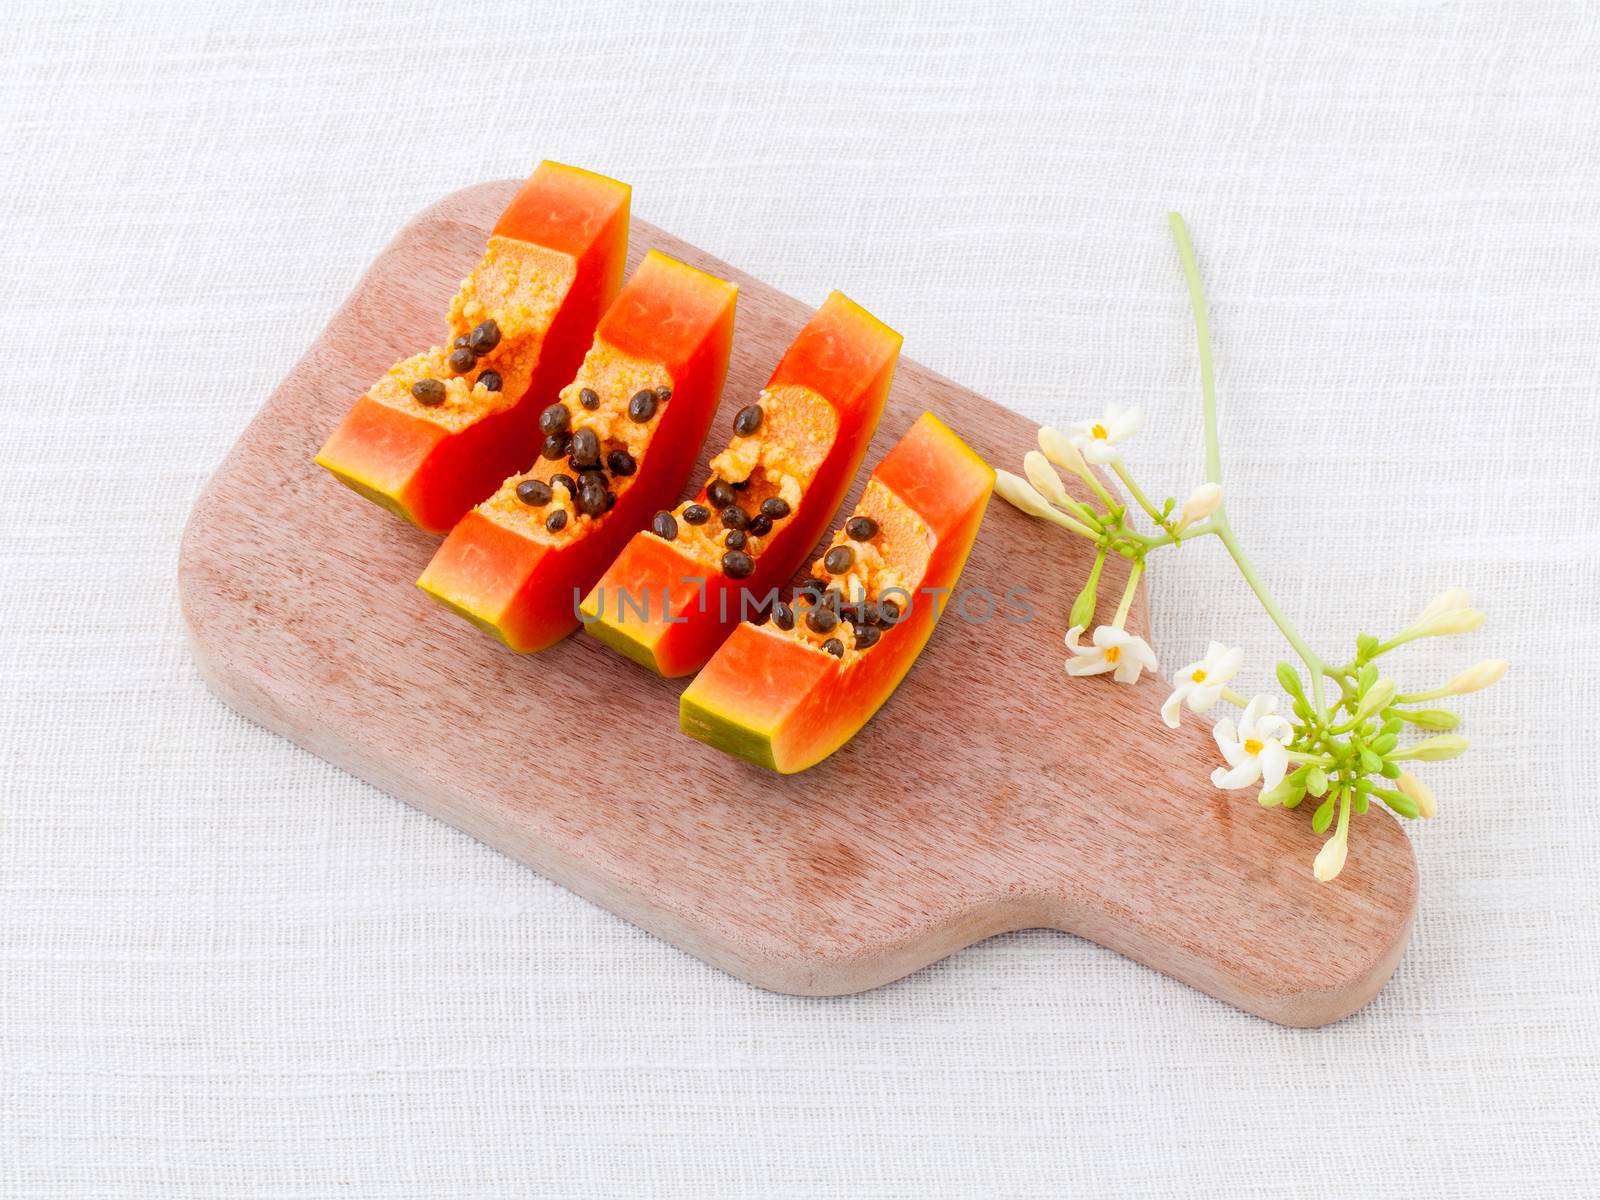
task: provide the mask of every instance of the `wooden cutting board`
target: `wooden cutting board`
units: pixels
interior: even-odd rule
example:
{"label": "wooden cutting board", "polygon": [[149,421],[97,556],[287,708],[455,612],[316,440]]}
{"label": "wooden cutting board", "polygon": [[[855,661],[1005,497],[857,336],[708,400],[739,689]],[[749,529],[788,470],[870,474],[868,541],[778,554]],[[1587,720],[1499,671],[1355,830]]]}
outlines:
{"label": "wooden cutting board", "polygon": [[[1417,902],[1414,859],[1397,822],[1375,810],[1356,821],[1356,851],[1338,881],[1318,886],[1309,870],[1319,843],[1305,814],[1259,809],[1251,792],[1217,792],[1207,779],[1218,758],[1204,719],[1168,731],[1157,715],[1166,685],[1148,675],[1136,688],[1063,676],[1065,615],[1088,566],[1087,548],[994,501],[962,582],[991,589],[1028,588],[1038,614],[1033,623],[944,621],[897,694],[849,746],[802,776],[777,778],[677,732],[678,681],[659,681],[581,634],[538,656],[520,657],[451,615],[412,585],[437,542],[355,496],[312,463],[314,452],[353,400],[396,359],[437,340],[447,302],[516,184],[504,181],[467,188],[427,210],[400,233],[242,435],[197,502],[183,540],[179,585],[196,661],[218,696],[241,713],[724,970],[765,988],[800,994],[845,994],[890,982],[984,937],[1023,927],[1051,927],[1085,936],[1234,1005],[1286,1025],[1335,1021],[1370,1000],[1397,965]],[[811,308],[636,220],[629,266],[655,247],[740,284],[736,342],[722,407],[700,464],[721,444],[734,411],[754,397]],[[938,413],[990,462],[1015,468],[1035,433],[1029,421],[905,359],[861,478],[925,408]],[[1105,620],[1126,571],[1102,585]],[[1142,595],[1130,625],[1147,631]]]}

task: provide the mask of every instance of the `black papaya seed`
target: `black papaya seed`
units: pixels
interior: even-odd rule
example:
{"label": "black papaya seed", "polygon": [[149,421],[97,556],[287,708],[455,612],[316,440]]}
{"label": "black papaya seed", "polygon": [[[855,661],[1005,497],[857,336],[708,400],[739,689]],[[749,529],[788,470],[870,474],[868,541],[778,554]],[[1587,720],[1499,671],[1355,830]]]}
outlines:
{"label": "black papaya seed", "polygon": [[839,624],[839,618],[834,609],[826,605],[819,604],[812,607],[806,612],[806,625],[812,632],[821,634],[830,632]]}
{"label": "black papaya seed", "polygon": [[413,397],[418,403],[431,407],[441,405],[446,400],[446,387],[440,380],[433,378],[423,378],[413,384],[410,390]]}
{"label": "black papaya seed", "polygon": [[631,420],[637,423],[643,423],[648,421],[655,415],[657,404],[656,394],[651,390],[646,389],[636,392],[631,398],[628,405],[628,414]]}
{"label": "black papaya seed", "polygon": [[468,336],[467,346],[478,356],[486,355],[500,343],[501,335],[497,324],[492,318],[481,323],[472,330]]}
{"label": "black papaya seed", "polygon": [[599,461],[600,449],[598,437],[593,429],[584,428],[577,431],[572,438],[571,456],[574,466],[585,468],[597,465]]}
{"label": "black papaya seed", "polygon": [[848,536],[854,540],[863,542],[872,539],[879,531],[879,526],[873,519],[863,516],[854,516],[846,522],[845,530]]}
{"label": "black papaya seed", "polygon": [[734,431],[737,435],[747,437],[756,433],[761,426],[765,414],[759,404],[752,404],[740,410],[735,417],[733,425]]}
{"label": "black papaya seed", "polygon": [[823,563],[826,570],[833,575],[841,575],[847,573],[855,563],[855,553],[848,545],[838,545],[829,550],[824,557]]}
{"label": "black papaya seed", "polygon": [[566,433],[570,427],[570,415],[565,406],[559,403],[554,403],[543,409],[540,415],[539,422],[541,432],[547,435]]}
{"label": "black papaya seed", "polygon": [[516,495],[521,502],[532,507],[543,507],[549,503],[553,495],[551,485],[542,480],[536,479],[528,479],[519,483],[516,488]]}

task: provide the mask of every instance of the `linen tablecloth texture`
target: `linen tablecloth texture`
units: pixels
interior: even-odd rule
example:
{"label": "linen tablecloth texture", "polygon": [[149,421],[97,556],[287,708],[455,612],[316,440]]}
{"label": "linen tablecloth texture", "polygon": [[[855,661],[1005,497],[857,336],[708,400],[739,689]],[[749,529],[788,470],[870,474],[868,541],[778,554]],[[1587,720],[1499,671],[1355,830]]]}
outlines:
{"label": "linen tablecloth texture", "polygon": [[[1593,805],[1600,571],[1600,8],[1588,3],[1078,4],[419,4],[87,5],[70,1],[8,14],[0,56],[6,398],[0,423],[0,1195],[68,1197],[845,1196],[1572,1196],[1592,1193],[1600,1087]],[[1516,664],[1500,688],[1462,702],[1474,751],[1433,771],[1441,817],[1415,830],[1422,902],[1413,944],[1383,995],[1354,1019],[1310,1033],[1269,1026],[1086,942],[1047,931],[1000,937],[870,995],[821,1001],[766,994],[719,973],[235,716],[208,694],[189,659],[175,596],[176,548],[192,500],[231,442],[400,225],[454,187],[525,173],[542,156],[583,164],[633,182],[636,213],[809,302],[839,286],[906,333],[905,353],[1040,421],[1065,422],[1114,402],[1145,404],[1149,421],[1128,454],[1154,488],[1184,495],[1202,471],[1196,351],[1166,211],[1189,218],[1212,300],[1230,511],[1283,605],[1331,655],[1360,629],[1393,630],[1443,587],[1468,584],[1492,622],[1471,640],[1419,644],[1398,657],[1406,678],[1431,682],[1489,654]],[[1266,689],[1283,647],[1216,545],[1157,559],[1150,585],[1156,647],[1169,670],[1219,638],[1247,649],[1244,688]],[[1066,681],[1028,682],[1048,708]]]}

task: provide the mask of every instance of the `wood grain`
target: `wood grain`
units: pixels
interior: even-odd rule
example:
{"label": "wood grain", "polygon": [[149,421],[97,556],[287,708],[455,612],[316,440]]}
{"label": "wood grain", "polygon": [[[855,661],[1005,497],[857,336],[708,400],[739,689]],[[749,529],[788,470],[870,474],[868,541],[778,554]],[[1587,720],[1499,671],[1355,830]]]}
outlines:
{"label": "wood grain", "polygon": [[[1202,719],[1168,731],[1156,714],[1165,684],[1149,676],[1135,688],[1064,678],[1061,627],[1088,560],[1084,549],[995,501],[963,580],[996,593],[1024,587],[1038,614],[1032,622],[944,620],[899,693],[849,746],[812,771],[784,780],[727,757],[676,732],[678,681],[659,681],[581,635],[535,657],[519,657],[443,610],[412,585],[437,543],[345,490],[312,463],[317,447],[355,397],[394,360],[437,339],[443,308],[515,184],[483,184],[449,196],[402,231],[234,446],[197,503],[184,537],[179,582],[196,661],[218,696],[242,713],[711,963],[762,987],[800,994],[848,993],[887,983],[988,935],[1024,927],[1053,927],[1092,939],[1232,1004],[1285,1025],[1326,1024],[1366,1004],[1393,971],[1409,934],[1417,894],[1407,838],[1385,813],[1356,818],[1357,853],[1335,884],[1316,885],[1308,867],[1320,843],[1304,816],[1260,809],[1249,792],[1220,793],[1207,782],[1217,754]],[[630,262],[655,247],[741,284],[734,358],[715,431],[755,394],[810,308],[637,221]],[[878,460],[925,407],[938,413],[992,463],[1017,464],[1034,434],[1026,419],[905,360],[866,463]],[[1131,624],[1146,628],[1142,596]]]}

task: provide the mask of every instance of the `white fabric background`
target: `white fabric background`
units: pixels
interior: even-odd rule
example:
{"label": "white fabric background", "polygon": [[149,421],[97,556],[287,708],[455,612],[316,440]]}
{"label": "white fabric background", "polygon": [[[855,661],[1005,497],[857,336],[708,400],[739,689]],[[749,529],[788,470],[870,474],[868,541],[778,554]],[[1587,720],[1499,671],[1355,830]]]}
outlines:
{"label": "white fabric background", "polygon": [[[843,1196],[1593,1195],[1600,1056],[1593,777],[1600,646],[1600,9],[1589,3],[1184,3],[1132,0],[1066,5],[422,4],[83,5],[7,5],[0,37],[0,345],[7,371],[0,441],[0,1194],[74,1197]],[[1386,992],[1359,1016],[1319,1032],[1273,1028],[1075,938],[1040,931],[999,938],[890,988],[836,1001],[770,996],[723,976],[232,715],[208,695],[189,662],[174,596],[176,545],[191,499],[230,443],[390,236],[414,212],[458,185],[525,173],[540,156],[584,164],[634,182],[636,212],[805,299],[844,287],[907,334],[906,353],[1037,418],[1064,421],[1115,399],[1149,408],[1134,458],[1154,487],[1182,492],[1201,469],[1195,349],[1165,211],[1189,216],[1212,299],[1233,518],[1288,608],[1330,652],[1358,629],[1390,630],[1443,586],[1469,584],[1493,620],[1471,643],[1414,646],[1399,665],[1424,681],[1491,653],[1516,663],[1502,687],[1464,702],[1474,752],[1434,771],[1442,817],[1416,834],[1423,894],[1415,941]],[[1158,561],[1151,591],[1159,653],[1176,666],[1216,635],[1249,648],[1251,685],[1266,686],[1280,645],[1214,546]]]}

